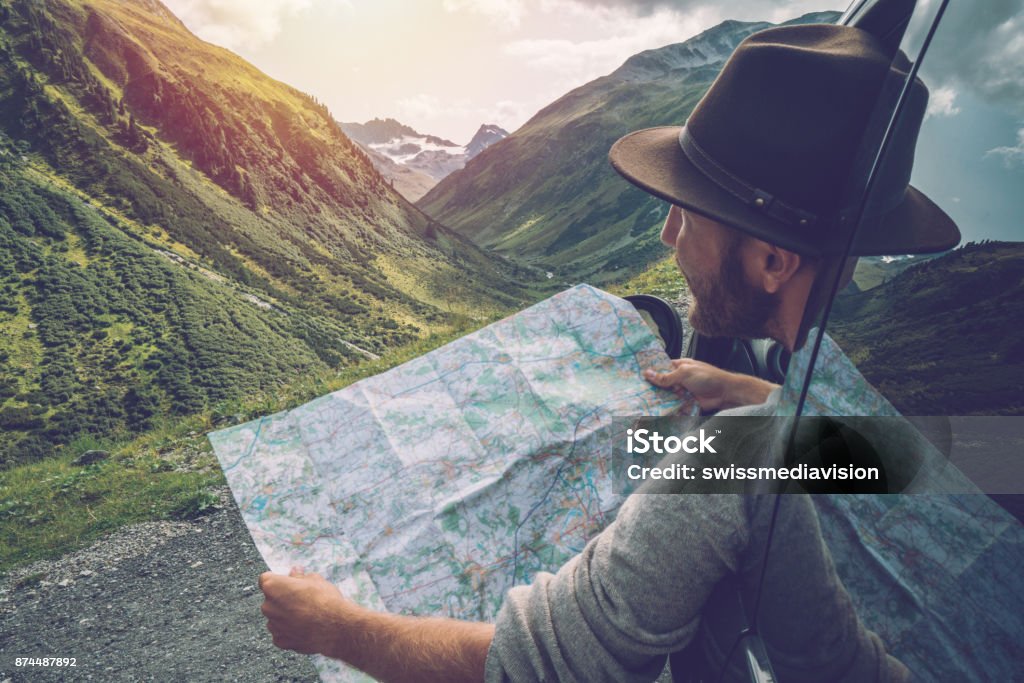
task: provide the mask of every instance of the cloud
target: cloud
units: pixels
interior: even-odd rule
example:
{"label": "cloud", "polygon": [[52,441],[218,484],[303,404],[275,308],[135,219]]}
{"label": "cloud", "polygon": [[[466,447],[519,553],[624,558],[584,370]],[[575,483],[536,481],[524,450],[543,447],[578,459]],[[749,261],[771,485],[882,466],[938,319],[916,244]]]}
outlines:
{"label": "cloud", "polygon": [[[631,56],[645,49],[675,43],[695,34],[719,21],[718,10],[708,8],[696,11],[684,16],[672,11],[660,9],[642,17],[628,16],[623,10],[607,9],[601,16],[592,15],[588,18],[594,24],[606,24],[595,32],[603,37],[585,40],[553,39],[523,39],[508,43],[502,49],[504,53],[519,60],[525,65],[544,73],[546,83],[550,84],[557,79],[559,89],[565,90],[611,72]],[[556,3],[552,0],[547,0],[549,11]],[[569,5],[564,1],[557,4]]]}
{"label": "cloud", "polygon": [[480,120],[487,123],[496,123],[511,132],[515,130],[540,109],[547,102],[528,102],[509,100],[503,100],[496,103],[491,107],[482,109]]}
{"label": "cloud", "polygon": [[442,122],[472,122],[474,126],[486,121],[490,122],[486,115],[490,111],[477,105],[467,98],[441,98],[431,94],[419,93],[398,100],[395,104],[398,119],[412,126],[418,130],[434,133],[439,130],[438,124]]}
{"label": "cloud", "polygon": [[[619,16],[646,17],[657,15],[689,16],[713,12],[720,15],[723,9],[722,4],[709,0],[443,0],[443,7],[450,12],[469,11],[489,18],[496,24],[512,29],[519,27],[528,13],[539,7],[542,11],[550,13],[553,8],[563,12],[574,8],[578,14],[587,14],[590,18],[602,12],[611,12]],[[824,10],[821,0],[739,0],[728,5],[728,17],[743,20],[766,20],[778,23],[809,12]],[[847,0],[835,0],[844,7]]]}
{"label": "cloud", "polygon": [[1001,158],[1004,166],[1008,169],[1019,167],[1024,167],[1024,128],[1017,130],[1017,144],[1014,146],[1004,146],[995,148],[986,152],[985,157],[992,156]]}
{"label": "cloud", "polygon": [[406,120],[430,119],[438,116],[446,112],[450,114],[455,113],[452,103],[442,103],[437,96],[421,93],[398,100],[396,106],[400,115]]}
{"label": "cloud", "polygon": [[[688,11],[708,4],[706,0],[572,0],[583,7],[612,7],[628,10],[638,15],[647,15],[663,9]],[[737,2],[730,3],[730,9],[737,7],[763,6],[776,7],[797,4],[792,0],[741,0]]]}
{"label": "cloud", "polygon": [[444,9],[449,12],[467,11],[484,16],[497,25],[509,28],[516,28],[520,25],[526,10],[523,0],[444,0],[443,5]]}
{"label": "cloud", "polygon": [[929,99],[926,111],[926,118],[931,117],[954,116],[960,112],[960,108],[955,105],[957,94],[956,90],[950,86],[943,86],[936,89],[930,93]]}
{"label": "cloud", "polygon": [[934,42],[923,63],[922,76],[926,83],[935,82],[957,86],[960,91],[968,90],[985,100],[1011,106],[1018,114],[1024,114],[1024,6],[1024,0],[987,0],[983,4],[965,3],[949,3]]}
{"label": "cloud", "polygon": [[456,122],[475,131],[477,126],[487,123],[496,124],[510,131],[515,130],[549,100],[542,98],[538,101],[502,100],[483,106],[474,103],[468,99],[440,98],[430,94],[420,93],[402,99],[396,102],[396,118],[418,130],[437,134],[441,127]]}
{"label": "cloud", "polygon": [[[206,41],[232,49],[261,46],[274,39],[280,31],[282,21],[288,16],[309,8],[315,0],[164,0],[167,7],[195,33]],[[347,5],[348,0],[331,0],[338,4]]]}
{"label": "cloud", "polygon": [[[744,20],[766,20],[778,23],[809,12],[830,9],[844,9],[849,3],[845,0],[835,0],[831,2],[819,0],[737,0],[726,5],[729,18]],[[571,0],[585,8],[614,8],[628,11],[638,16],[647,16],[662,11],[672,11],[678,13],[689,13],[697,11],[706,11],[712,8],[721,8],[722,4],[703,0]]]}

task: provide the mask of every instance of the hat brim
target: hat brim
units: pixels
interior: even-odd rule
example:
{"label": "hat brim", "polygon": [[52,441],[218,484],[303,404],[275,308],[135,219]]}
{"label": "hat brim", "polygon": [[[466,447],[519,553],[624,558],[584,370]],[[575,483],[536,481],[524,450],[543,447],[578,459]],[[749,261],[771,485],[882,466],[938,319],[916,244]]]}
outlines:
{"label": "hat brim", "polygon": [[[816,232],[828,226],[818,224],[802,229],[782,222],[743,202],[707,177],[690,162],[678,142],[681,126],[665,126],[636,131],[618,140],[609,151],[609,160],[614,169],[634,185],[661,199],[735,228],[765,241],[799,253],[817,255],[840,253],[845,246],[845,239],[822,240]],[[878,218],[864,223],[855,238],[851,254],[861,256],[875,255],[933,253],[950,249],[960,242],[960,233],[952,219],[918,190],[909,186],[904,199],[897,207]]]}
{"label": "hat brim", "polygon": [[908,186],[903,201],[894,208],[876,219],[867,218],[861,221],[851,249],[851,255],[870,256],[908,254],[925,254],[942,252],[957,246],[961,240],[961,233],[953,220],[923,193],[912,186]]}

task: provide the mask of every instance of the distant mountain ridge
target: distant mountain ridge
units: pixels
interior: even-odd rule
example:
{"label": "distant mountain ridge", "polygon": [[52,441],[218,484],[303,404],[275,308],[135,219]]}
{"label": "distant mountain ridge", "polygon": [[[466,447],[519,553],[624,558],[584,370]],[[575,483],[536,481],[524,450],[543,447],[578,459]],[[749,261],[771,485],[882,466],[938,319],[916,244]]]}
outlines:
{"label": "distant mountain ridge", "polygon": [[492,145],[507,137],[509,133],[499,126],[492,124],[483,124],[476,132],[471,140],[465,147],[467,158],[471,159]]}
{"label": "distant mountain ridge", "polygon": [[457,147],[457,144],[446,139],[431,135],[425,135],[418,132],[410,126],[403,124],[392,118],[376,118],[365,123],[341,123],[342,130],[355,141],[367,145],[388,143],[404,137],[424,139],[427,143],[444,147]]}
{"label": "distant mountain ridge", "polygon": [[[615,71],[575,89],[551,103],[501,143],[482,152],[460,170],[446,178],[416,203],[428,214],[479,243],[516,260],[552,271],[566,280],[586,279],[592,283],[620,280],[646,267],[664,252],[657,235],[666,210],[664,203],[627,184],[608,166],[606,155],[614,140],[631,131],[657,125],[682,124],[715,77],[727,57],[743,38],[772,24],[726,21],[684,42],[633,55]],[[786,23],[831,23],[841,16],[835,12],[812,13]]]}
{"label": "distant mountain ridge", "polygon": [[488,147],[508,136],[508,132],[496,125],[483,123],[466,146],[462,146],[443,138],[419,133],[414,129],[391,118],[383,119],[376,118],[363,124],[357,123],[340,123],[342,130],[365,149],[376,168],[383,176],[391,181],[396,189],[412,202],[419,199],[432,187],[451,173],[464,167],[466,163]]}
{"label": "distant mountain ridge", "polygon": [[642,52],[630,57],[609,76],[631,80],[655,80],[679,69],[691,69],[725,61],[743,38],[752,33],[773,26],[768,22],[758,22],[752,23],[728,20],[684,42]]}
{"label": "distant mountain ridge", "polygon": [[870,382],[905,415],[1024,415],[1024,330],[1019,323],[1024,317],[1024,243],[988,241],[966,244],[948,253],[891,263],[901,268],[887,280],[862,291],[848,290],[835,299],[827,329]]}

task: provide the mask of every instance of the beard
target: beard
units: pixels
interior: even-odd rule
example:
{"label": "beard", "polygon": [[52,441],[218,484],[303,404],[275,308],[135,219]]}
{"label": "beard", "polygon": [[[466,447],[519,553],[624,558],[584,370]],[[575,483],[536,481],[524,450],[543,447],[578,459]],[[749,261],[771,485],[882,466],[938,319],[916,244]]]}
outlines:
{"label": "beard", "polygon": [[688,311],[688,319],[693,329],[707,336],[718,337],[763,338],[769,336],[768,323],[775,315],[779,306],[778,296],[759,289],[749,283],[745,275],[738,251],[744,237],[738,235],[731,239],[724,249],[720,272],[715,276],[689,276],[684,272],[690,290],[690,303]]}

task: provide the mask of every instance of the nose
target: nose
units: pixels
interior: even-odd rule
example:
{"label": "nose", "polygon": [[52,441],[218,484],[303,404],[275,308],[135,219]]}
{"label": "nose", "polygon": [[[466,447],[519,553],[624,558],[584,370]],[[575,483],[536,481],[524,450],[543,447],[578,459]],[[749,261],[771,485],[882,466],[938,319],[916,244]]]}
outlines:
{"label": "nose", "polygon": [[675,248],[679,232],[681,228],[683,219],[680,207],[671,205],[667,215],[661,232],[660,239],[665,245],[671,248]]}

